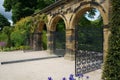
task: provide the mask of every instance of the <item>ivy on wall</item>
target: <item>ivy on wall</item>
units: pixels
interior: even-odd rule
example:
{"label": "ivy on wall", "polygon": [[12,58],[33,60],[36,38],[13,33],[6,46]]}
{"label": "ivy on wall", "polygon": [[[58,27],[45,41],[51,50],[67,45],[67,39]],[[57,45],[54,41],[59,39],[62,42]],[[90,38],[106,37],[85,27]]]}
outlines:
{"label": "ivy on wall", "polygon": [[38,15],[33,16],[32,21],[31,32],[33,33],[38,26],[38,25],[40,22],[47,23],[48,20],[46,14],[36,14]]}

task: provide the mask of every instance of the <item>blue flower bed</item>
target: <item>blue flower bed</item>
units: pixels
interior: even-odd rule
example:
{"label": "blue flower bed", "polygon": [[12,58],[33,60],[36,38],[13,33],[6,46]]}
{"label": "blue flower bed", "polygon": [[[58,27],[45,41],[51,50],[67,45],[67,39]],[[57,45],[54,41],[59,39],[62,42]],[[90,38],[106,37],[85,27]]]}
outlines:
{"label": "blue flower bed", "polygon": [[[72,74],[71,73],[68,79],[65,77],[62,78],[62,80],[89,80],[89,76],[84,76],[83,74],[79,74],[76,76],[75,76]],[[51,77],[48,77],[48,80],[55,80]]]}

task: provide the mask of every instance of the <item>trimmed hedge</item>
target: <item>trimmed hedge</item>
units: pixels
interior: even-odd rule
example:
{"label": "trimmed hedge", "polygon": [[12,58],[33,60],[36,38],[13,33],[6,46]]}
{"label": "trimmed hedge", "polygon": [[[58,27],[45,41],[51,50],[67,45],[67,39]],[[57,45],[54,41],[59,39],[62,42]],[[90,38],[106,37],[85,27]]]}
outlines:
{"label": "trimmed hedge", "polygon": [[111,34],[109,38],[109,45],[108,54],[107,54],[104,66],[103,74],[102,76],[103,80],[120,80],[120,0],[111,0],[112,7],[110,19],[110,28]]}

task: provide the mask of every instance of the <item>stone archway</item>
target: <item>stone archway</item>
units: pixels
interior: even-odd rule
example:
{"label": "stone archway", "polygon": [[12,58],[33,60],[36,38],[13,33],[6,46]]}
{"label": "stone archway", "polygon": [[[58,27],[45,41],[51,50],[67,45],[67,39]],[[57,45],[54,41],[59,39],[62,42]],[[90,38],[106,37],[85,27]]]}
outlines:
{"label": "stone archway", "polygon": [[[57,50],[56,47],[56,41],[57,35],[58,33],[59,35],[60,36],[61,35],[62,38],[62,34],[61,33],[60,35],[59,32],[56,31],[56,30],[58,26],[57,25],[60,20],[63,20],[65,25],[64,29],[66,30],[67,22],[64,16],[60,15],[59,15],[57,16],[56,16],[52,18],[51,19],[51,20],[49,24],[48,38],[48,48],[51,54],[55,53],[56,54],[62,53],[59,55],[63,54],[61,55],[64,55],[65,49],[64,50],[62,49]],[[65,36],[67,35],[65,34],[64,34]]]}
{"label": "stone archway", "polygon": [[68,24],[65,16],[61,15],[57,15],[57,16],[51,18],[50,21],[51,22],[48,22],[50,32],[51,31],[55,31],[57,23],[58,23],[61,18],[63,20],[65,24],[65,28],[67,28]]}
{"label": "stone archway", "polygon": [[[46,24],[42,21],[43,22],[39,22],[36,29],[35,30],[33,34],[32,32],[32,37],[31,35],[32,38],[32,42],[31,40],[32,45],[31,43],[32,46],[32,49],[36,51],[41,50],[43,50],[42,35],[44,34],[42,32]],[[47,27],[46,28],[47,30]]]}
{"label": "stone archway", "polygon": [[[76,37],[78,33],[76,33],[78,29],[77,27],[79,19],[85,12],[91,10],[89,9],[95,8],[99,10],[103,19],[103,27],[102,25],[103,29],[103,37],[104,35],[103,40],[103,55],[102,57],[102,53],[97,52],[81,51],[77,51],[78,46],[77,48],[78,43],[75,38],[75,45],[74,43],[75,51],[76,57],[77,55],[75,62],[76,60],[75,68],[76,66],[75,71],[76,69],[76,74],[83,73],[83,74],[97,69],[101,68],[101,65],[103,61],[103,56],[105,59],[106,54],[107,54],[106,52],[108,48],[108,42],[109,32],[110,34],[109,30],[108,21],[108,16],[106,14],[105,10],[102,10],[104,9],[100,7],[95,5],[89,6],[91,5],[86,5],[76,11],[74,15],[73,13],[73,17],[71,21],[72,21],[71,24],[72,29],[74,29],[75,33],[72,34]],[[107,24],[107,28],[106,26]],[[80,58],[77,58],[78,57]]]}
{"label": "stone archway", "polygon": [[[78,21],[81,16],[82,15],[87,11],[88,11],[93,8],[95,8],[99,10],[101,15],[103,19],[103,27],[102,25],[103,29],[103,33],[104,39],[103,37],[104,41],[103,39],[104,43],[103,41],[103,47],[104,59],[107,53],[108,45],[108,38],[110,33],[109,28],[109,20],[107,19],[109,19],[107,14],[106,13],[106,12],[103,7],[94,5],[93,3],[92,6],[88,4],[85,5],[81,7],[83,8],[78,9],[75,13],[74,15],[73,13],[73,17],[71,21],[71,28],[74,29],[75,29],[75,28],[77,25]],[[74,32],[73,34],[75,34]]]}
{"label": "stone archway", "polygon": [[109,30],[109,21],[110,5],[110,1],[108,0],[58,0],[58,1],[42,10],[41,12],[37,13],[38,14],[44,13],[47,14],[48,20],[47,24],[48,32],[48,49],[50,53],[53,53],[54,52],[54,48],[53,44],[54,45],[53,41],[54,39],[54,35],[55,27],[60,18],[62,18],[64,20],[66,27],[66,51],[65,58],[74,60],[75,56],[75,28],[77,21],[79,17],[80,16],[86,11],[92,8],[95,8],[99,10],[103,19],[104,26],[103,24],[103,26],[104,30],[103,28],[104,36],[104,54],[105,52],[104,57],[105,57],[108,47],[108,37],[110,33]]}

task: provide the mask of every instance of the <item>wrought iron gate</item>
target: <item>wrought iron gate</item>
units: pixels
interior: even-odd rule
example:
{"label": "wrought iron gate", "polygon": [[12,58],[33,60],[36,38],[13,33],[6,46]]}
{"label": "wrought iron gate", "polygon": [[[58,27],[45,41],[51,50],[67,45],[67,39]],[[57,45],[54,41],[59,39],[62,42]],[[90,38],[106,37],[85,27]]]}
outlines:
{"label": "wrought iron gate", "polygon": [[[101,43],[101,45],[97,44],[95,44],[97,45],[93,47],[93,45],[96,43],[93,44],[94,41],[95,43],[95,41],[94,39],[92,43],[92,40],[89,39],[93,39],[89,36],[92,34],[95,34],[97,31],[99,35],[100,33],[99,34],[100,30],[98,29],[90,29],[80,28],[78,25],[75,30],[76,46],[75,65],[75,71],[76,75],[78,74],[82,74],[90,72],[101,68],[101,64],[103,63],[103,51],[102,53],[103,49],[102,51],[103,45],[102,47],[103,41],[104,40],[100,37],[103,37],[102,34],[98,36],[94,36],[94,37],[96,40],[97,41],[100,41],[97,43]],[[82,34],[85,36],[81,38],[87,38],[85,39],[84,40],[79,37],[83,35]],[[101,41],[99,40],[100,38],[101,40]],[[91,46],[91,47],[88,46],[92,45]],[[96,48],[97,47],[99,48]]]}

